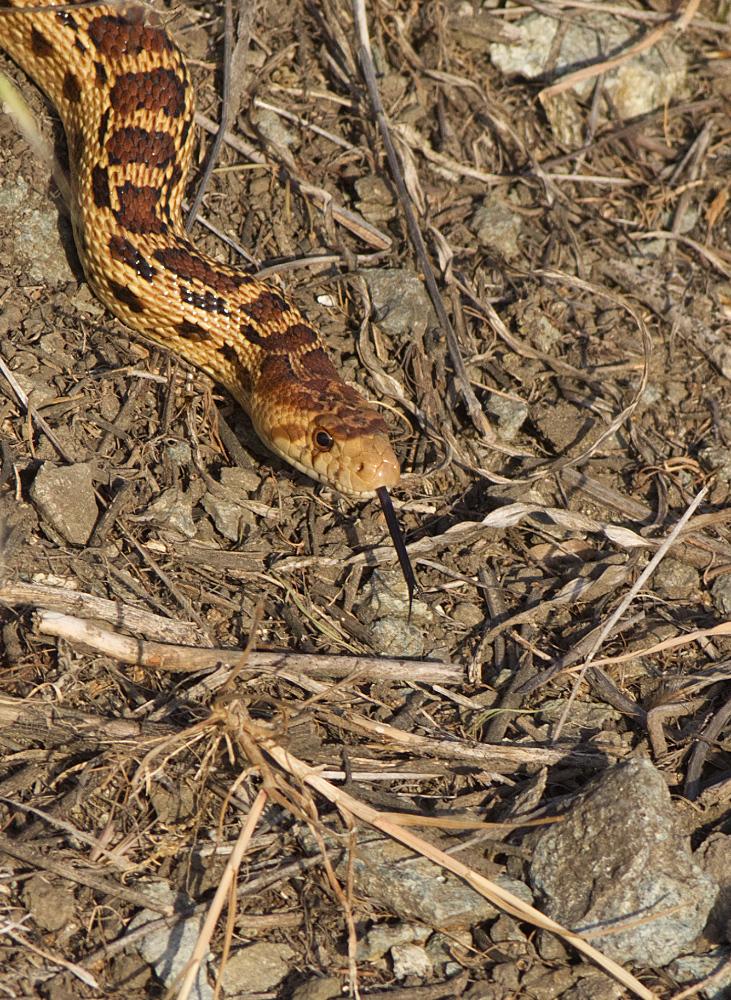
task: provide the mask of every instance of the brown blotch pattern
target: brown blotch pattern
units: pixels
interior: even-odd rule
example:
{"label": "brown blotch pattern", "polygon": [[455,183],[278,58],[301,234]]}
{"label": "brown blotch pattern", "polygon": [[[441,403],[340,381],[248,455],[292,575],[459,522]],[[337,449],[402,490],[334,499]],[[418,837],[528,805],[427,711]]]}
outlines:
{"label": "brown blotch pattern", "polygon": [[173,246],[154,251],[153,257],[166,268],[184,280],[191,281],[197,280],[204,284],[209,286],[216,292],[222,295],[232,295],[241,285],[246,283],[247,279],[246,275],[232,275],[216,269],[200,257],[192,244],[187,243],[182,246]]}
{"label": "brown blotch pattern", "polygon": [[132,23],[124,17],[108,15],[101,15],[90,22],[88,29],[89,36],[99,52],[114,62],[118,62],[124,57],[136,58],[143,51],[159,54],[165,51],[172,51],[172,43],[163,30]]}
{"label": "brown blotch pattern", "polygon": [[173,69],[158,68],[148,71],[118,75],[109,93],[111,104],[117,114],[124,118],[140,110],[157,110],[161,108],[168,117],[173,118],[179,117],[185,111],[185,93],[187,81],[178,77]]}
{"label": "brown blotch pattern", "polygon": [[195,322],[191,322],[186,319],[178,326],[178,332],[181,337],[196,343],[203,342],[211,339],[211,334],[204,328]]}
{"label": "brown blotch pattern", "polygon": [[78,25],[72,15],[67,12],[58,12],[55,17],[60,23],[74,31],[78,31]]}
{"label": "brown blotch pattern", "polygon": [[53,45],[34,27],[31,28],[31,48],[34,55],[38,58],[42,59],[47,58],[53,54],[54,50]]}
{"label": "brown blotch pattern", "polygon": [[109,244],[110,254],[113,258],[134,269],[137,274],[150,283],[158,272],[141,254],[133,244],[125,238],[114,234],[110,239]]}
{"label": "brown blotch pattern", "polygon": [[108,278],[107,282],[109,289],[117,300],[127,306],[133,313],[142,313],[144,310],[144,305],[136,294],[127,287]]}
{"label": "brown blotch pattern", "polygon": [[170,178],[166,183],[166,187],[168,192],[172,191],[180,181],[182,177],[182,170],[179,163],[175,163],[172,170]]}
{"label": "brown blotch pattern", "polygon": [[200,293],[191,289],[185,285],[178,285],[181,301],[194,307],[211,314],[216,313],[220,315],[229,316],[230,314],[227,300],[210,291],[204,293]]}
{"label": "brown blotch pattern", "polygon": [[103,150],[105,146],[106,137],[110,111],[108,107],[102,114],[99,122],[98,137],[99,147]]}
{"label": "brown blotch pattern", "polygon": [[236,373],[236,378],[244,393],[251,394],[253,387],[253,382],[251,374],[241,360],[233,345],[225,343],[218,348],[218,352],[232,365]]}
{"label": "brown blotch pattern", "polygon": [[250,324],[242,324],[239,331],[242,337],[255,345],[263,347],[268,351],[278,354],[301,354],[314,346],[318,341],[318,335],[314,330],[302,323],[296,323],[283,332],[276,332],[260,334]]}
{"label": "brown blotch pattern", "polygon": [[175,141],[169,133],[159,131],[151,132],[138,127],[122,127],[113,132],[106,144],[110,164],[119,164],[125,166],[131,163],[144,163],[153,168],[158,167],[165,169],[175,154]]}
{"label": "brown blotch pattern", "polygon": [[[303,360],[307,377],[313,376],[339,380],[340,377],[334,365],[322,347],[317,347],[308,353]],[[359,395],[356,392],[356,396],[360,399]]]}
{"label": "brown blotch pattern", "polygon": [[242,311],[249,317],[263,325],[279,319],[280,315],[289,311],[290,307],[286,300],[272,290],[267,289],[262,291],[256,299],[241,306]]}
{"label": "brown blotch pattern", "polygon": [[67,71],[64,77],[62,88],[63,95],[71,104],[75,104],[79,102],[81,94],[81,86],[79,80],[71,71]]}
{"label": "brown blotch pattern", "polygon": [[122,227],[135,234],[151,233],[156,234],[163,234],[167,232],[167,224],[157,215],[156,211],[160,197],[160,189],[149,186],[136,186],[126,180],[125,184],[116,188],[120,206],[119,210],[114,211],[115,217]]}
{"label": "brown blotch pattern", "polygon": [[95,205],[99,208],[111,208],[109,188],[109,180],[107,170],[97,164],[92,168],[92,197]]}
{"label": "brown blotch pattern", "polygon": [[289,403],[295,408],[297,404],[297,387],[299,381],[296,377],[287,354],[264,356],[260,368],[257,389],[260,398],[266,398],[270,393],[275,394],[285,385],[292,388],[293,396]]}

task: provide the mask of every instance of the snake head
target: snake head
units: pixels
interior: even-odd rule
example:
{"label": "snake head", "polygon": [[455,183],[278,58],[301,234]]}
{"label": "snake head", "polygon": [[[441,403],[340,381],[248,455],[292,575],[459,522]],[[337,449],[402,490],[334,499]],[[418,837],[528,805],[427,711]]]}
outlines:
{"label": "snake head", "polygon": [[261,432],[254,418],[255,429],[270,448],[303,473],[347,495],[365,497],[374,495],[379,488],[396,486],[400,476],[400,466],[389,439],[386,426],[380,415],[368,405],[364,399],[358,408],[346,407],[346,412],[319,413],[306,422],[292,421]]}
{"label": "snake head", "polygon": [[288,356],[270,355],[262,366],[255,392],[245,403],[256,431],[268,447],[305,474],[347,495],[365,497],[374,495],[379,488],[396,486],[400,476],[400,466],[390,442],[386,425],[379,413],[357,390],[345,384],[319,347],[306,355],[295,371]]}
{"label": "snake head", "polygon": [[376,411],[367,405],[345,415],[351,419],[343,419],[343,414],[322,414],[312,420],[307,429],[308,447],[312,471],[304,470],[346,494],[365,496],[373,495],[381,487],[389,488],[397,484],[400,476],[400,467],[390,442],[386,426]]}

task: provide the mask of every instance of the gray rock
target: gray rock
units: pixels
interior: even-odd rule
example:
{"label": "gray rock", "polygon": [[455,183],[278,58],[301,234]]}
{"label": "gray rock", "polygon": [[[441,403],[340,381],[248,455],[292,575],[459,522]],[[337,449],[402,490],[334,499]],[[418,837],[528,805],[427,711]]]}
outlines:
{"label": "gray rock", "polygon": [[[622,715],[606,703],[595,703],[576,699],[572,705],[566,722],[565,735],[573,737],[587,739],[601,731],[607,723],[619,721]],[[566,699],[548,699],[541,704],[538,719],[539,723],[557,724],[562,717],[566,708]]]}
{"label": "gray rock", "polygon": [[714,583],[711,592],[714,604],[719,613],[724,616],[731,614],[731,573],[727,573],[718,577]]}
{"label": "gray rock", "polygon": [[491,192],[483,200],[482,206],[475,212],[470,227],[482,245],[498,251],[507,261],[519,256],[520,251],[517,240],[520,233],[522,222],[521,216],[510,208],[509,203]]}
{"label": "gray rock", "polygon": [[731,479],[731,452],[725,445],[713,445],[703,449],[699,453],[699,458],[705,469],[713,471],[718,480],[728,483]]}
{"label": "gray rock", "polygon": [[528,405],[524,401],[489,392],[484,405],[485,410],[497,417],[498,422],[497,435],[500,441],[507,444],[514,440],[528,416]]}
{"label": "gray rock", "polygon": [[477,981],[469,990],[463,994],[464,1000],[504,1000],[505,995],[505,991],[499,983],[483,981]]}
{"label": "gray rock", "polygon": [[[622,119],[630,119],[662,106],[669,98],[683,91],[687,66],[687,57],[680,47],[667,40],[625,61],[618,67],[605,73],[604,87]],[[635,40],[635,26],[610,14],[592,11],[573,17],[563,37],[556,62],[556,74],[569,73],[617,54]],[[539,14],[531,14],[514,25],[522,33],[522,42],[516,45],[496,43],[489,46],[491,61],[505,74],[519,74],[533,80],[545,71],[559,26],[555,19]],[[574,148],[583,141],[583,125],[571,126],[568,117],[585,118],[575,99],[588,100],[597,80],[592,78],[575,85],[572,91],[544,101],[544,108],[556,135]]]}
{"label": "gray rock", "polygon": [[371,632],[371,636],[374,646],[377,651],[392,657],[417,658],[423,656],[424,646],[424,635],[416,626],[409,624],[401,619],[389,616],[385,616],[374,623]]}
{"label": "gray rock", "polygon": [[[731,958],[731,949],[719,947],[705,954],[686,955],[679,958],[670,965],[668,970],[679,983],[683,985],[695,984],[708,978],[718,972]],[[731,966],[721,977],[706,988],[700,990],[699,995],[707,1000],[727,1000],[730,994],[729,989],[731,985]]]}
{"label": "gray rock", "polygon": [[251,511],[228,499],[217,496],[211,493],[207,493],[200,503],[212,519],[218,531],[226,538],[237,543],[246,535],[247,529],[256,523],[256,518]]}
{"label": "gray rock", "polygon": [[415,924],[402,921],[395,925],[384,923],[374,925],[358,943],[357,952],[357,962],[374,961],[382,957],[395,946],[417,943],[422,943],[432,934],[431,929],[421,924]]}
{"label": "gray rock", "polygon": [[119,954],[113,958],[110,971],[111,983],[119,989],[124,989],[124,995],[128,996],[135,991],[142,991],[151,978],[152,974],[150,967],[139,955],[135,954]]}
{"label": "gray rock", "polygon": [[359,212],[370,222],[375,225],[381,222],[388,221],[396,216],[397,210],[393,203],[394,199],[384,180],[377,176],[369,175],[356,181],[355,186],[359,199],[356,206]]}
{"label": "gray rock", "polygon": [[192,452],[190,446],[187,442],[174,440],[169,442],[165,448],[166,456],[173,465],[184,466],[191,462],[192,458]]}
{"label": "gray rock", "polygon": [[[639,759],[609,769],[576,798],[562,820],[538,837],[529,874],[535,890],[543,896],[545,910],[552,918],[579,933],[592,932],[592,944],[616,962],[663,966],[681,954],[702,930],[718,892],[718,885],[693,861],[686,838],[680,833],[665,780],[649,761]],[[617,928],[624,922],[630,925],[625,931]]]}
{"label": "gray rock", "polygon": [[486,611],[471,602],[460,602],[451,612],[451,619],[470,628],[480,625],[485,621]]}
{"label": "gray rock", "polygon": [[274,145],[286,148],[297,149],[301,143],[301,138],[298,132],[287,127],[281,117],[269,109],[258,109],[253,112],[252,117],[263,137]]}
{"label": "gray rock", "polygon": [[[182,973],[190,959],[198,939],[205,918],[204,914],[183,921],[170,928],[164,926],[155,928],[135,945],[141,955],[153,968],[156,974],[166,987],[172,987]],[[193,902],[186,893],[177,893],[164,883],[154,883],[146,888],[146,893],[160,903],[173,905],[176,912],[185,909]],[[213,1000],[214,993],[207,980],[206,960],[201,966],[190,994],[191,1000]],[[130,931],[159,919],[160,913],[152,910],[143,910],[133,918],[129,925]]]}
{"label": "gray rock", "polygon": [[453,977],[463,971],[463,967],[454,958],[455,949],[464,951],[464,955],[469,955],[473,945],[471,930],[457,929],[445,933],[439,932],[432,935],[425,949],[437,974],[447,977]]}
{"label": "gray rock", "polygon": [[31,282],[47,286],[70,282],[75,279],[58,233],[63,233],[63,240],[69,247],[74,244],[71,228],[64,219],[60,223],[58,209],[49,199],[33,190],[21,175],[0,179],[0,212],[6,225],[6,240],[3,246],[17,258],[26,261]]}
{"label": "gray rock", "polygon": [[426,625],[433,621],[434,615],[430,608],[423,602],[414,600],[409,610],[408,590],[399,569],[391,569],[373,570],[362,606],[368,610],[369,618],[374,619],[390,617],[407,621],[411,609],[411,622],[415,624]]}
{"label": "gray rock", "polygon": [[716,943],[731,941],[731,836],[721,833],[712,833],[694,854],[694,858],[708,875],[715,879],[719,887],[719,892],[706,925],[705,936]]}
{"label": "gray rock", "polygon": [[132,519],[143,521],[151,521],[161,527],[168,528],[178,531],[187,538],[193,538],[196,534],[196,528],[193,520],[192,511],[194,501],[190,494],[176,487],[172,487],[166,490],[152,503],[148,507],[146,513]]}
{"label": "gray rock", "polygon": [[561,1000],[618,1000],[626,994],[622,986],[613,979],[599,970],[592,969],[573,986],[563,993]]}
{"label": "gray rock", "polygon": [[492,941],[496,943],[515,941],[522,943],[526,943],[528,939],[524,932],[520,929],[515,920],[503,913],[498,918],[490,929],[489,934]]}
{"label": "gray rock", "polygon": [[29,911],[34,922],[41,930],[53,932],[58,931],[73,919],[75,915],[75,899],[72,891],[51,885],[42,875],[36,875],[25,886],[23,892],[23,900]]}
{"label": "gray rock", "polygon": [[331,1000],[342,995],[342,987],[341,980],[337,977],[324,977],[320,978],[314,978],[296,987],[291,994],[291,1000]]}
{"label": "gray rock", "polygon": [[374,175],[368,175],[355,181],[355,188],[360,199],[364,201],[377,202],[383,205],[389,205],[393,204],[394,198],[390,188],[382,178]]}
{"label": "gray rock", "polygon": [[261,482],[261,477],[252,470],[239,467],[223,467],[220,472],[220,480],[221,486],[227,490],[243,494],[250,494],[257,490]]}
{"label": "gray rock", "polygon": [[91,471],[88,465],[82,464],[61,467],[45,461],[38,472],[30,489],[30,498],[37,510],[66,541],[78,545],[86,544],[96,523],[99,514],[93,488]]}
{"label": "gray rock", "polygon": [[574,984],[574,977],[571,970],[567,967],[547,971],[542,964],[538,964],[526,972],[521,979],[521,993],[544,1000],[552,1000],[562,994]]}
{"label": "gray rock", "polygon": [[[20,387],[26,394],[31,405],[39,408],[44,406],[58,396],[57,390],[53,387],[42,381],[38,376],[30,377],[21,372],[14,373],[15,379]],[[57,454],[54,449],[53,454]]]}
{"label": "gray rock", "polygon": [[[6,301],[6,303],[0,312],[0,336],[4,336],[10,331],[17,330],[20,326],[24,317],[24,313],[15,302]],[[3,343],[3,352],[7,358],[8,342]],[[18,373],[14,373],[16,378]]]}
{"label": "gray rock", "polygon": [[683,600],[688,598],[700,588],[700,575],[695,568],[679,560],[667,557],[660,565],[653,576],[653,582],[656,593],[663,598],[671,600]]}
{"label": "gray rock", "polygon": [[433,970],[432,962],[425,948],[412,944],[394,945],[391,951],[391,955],[393,963],[393,974],[395,979],[399,980],[411,976],[426,978],[430,976]]}
{"label": "gray rock", "polygon": [[244,993],[258,993],[267,991],[278,984],[289,973],[291,966],[291,960],[296,954],[288,944],[266,942],[262,941],[236,951],[230,957],[222,975],[222,991],[229,996]]}
{"label": "gray rock", "polygon": [[[392,840],[364,830],[358,837],[357,852],[353,860],[354,890],[356,895],[371,897],[391,912],[407,920],[417,920],[430,927],[452,930],[471,927],[475,924],[497,916],[497,910],[487,900],[456,877],[424,858],[415,856],[409,849]],[[348,876],[347,853],[342,842],[333,833],[326,833],[325,841],[328,848],[343,851],[335,866],[336,875],[345,880]],[[314,836],[306,828],[299,831],[299,838],[304,850],[311,854],[318,853],[320,849]]]}
{"label": "gray rock", "polygon": [[437,321],[430,301],[422,282],[415,273],[402,269],[375,269],[362,272],[367,283],[375,315],[375,320],[386,335],[396,337],[417,327],[423,329],[437,327]]}

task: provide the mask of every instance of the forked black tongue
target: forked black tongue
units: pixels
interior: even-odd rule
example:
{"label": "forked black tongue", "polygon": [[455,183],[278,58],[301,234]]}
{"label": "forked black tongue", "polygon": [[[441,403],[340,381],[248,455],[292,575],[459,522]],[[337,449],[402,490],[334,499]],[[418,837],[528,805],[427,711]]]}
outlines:
{"label": "forked black tongue", "polygon": [[414,594],[416,587],[416,581],[402,532],[387,488],[383,486],[376,489],[376,494],[382,506],[391,538],[393,542],[409,595],[409,622],[410,620]]}

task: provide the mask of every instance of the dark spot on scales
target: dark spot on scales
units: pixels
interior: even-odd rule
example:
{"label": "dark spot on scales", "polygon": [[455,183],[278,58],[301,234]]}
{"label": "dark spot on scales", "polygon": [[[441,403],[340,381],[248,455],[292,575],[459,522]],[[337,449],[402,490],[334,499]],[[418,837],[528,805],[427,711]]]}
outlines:
{"label": "dark spot on scales", "polygon": [[104,65],[98,61],[94,63],[97,87],[101,89],[105,87],[108,79]]}
{"label": "dark spot on scales", "polygon": [[265,289],[252,301],[241,306],[241,310],[249,317],[262,324],[278,319],[280,315],[289,312],[291,308],[285,299],[270,289]]}
{"label": "dark spot on scales", "polygon": [[185,145],[192,123],[192,118],[189,118],[184,121],[181,131],[180,136],[180,145],[182,149]]}
{"label": "dark spot on scales", "polygon": [[56,17],[57,21],[66,27],[71,28],[74,32],[78,31],[78,26],[75,20],[71,14],[67,12],[57,12]]}
{"label": "dark spot on scales", "polygon": [[248,394],[252,391],[252,378],[249,371],[242,362],[234,347],[231,344],[225,343],[218,349],[218,353],[228,361],[235,370],[238,381],[243,391]]}
{"label": "dark spot on scales", "polygon": [[135,234],[149,233],[158,235],[167,233],[167,224],[159,218],[156,211],[160,198],[160,189],[149,186],[136,186],[126,180],[125,184],[116,188],[120,206],[119,210],[113,210],[113,214],[122,227]]}
{"label": "dark spot on scales", "polygon": [[100,119],[98,133],[98,140],[100,149],[103,151],[105,146],[106,136],[110,110],[108,107],[103,113]]}
{"label": "dark spot on scales", "polygon": [[211,339],[211,334],[197,323],[183,320],[177,329],[180,336],[189,341],[197,343],[206,341]]}
{"label": "dark spot on scales", "polygon": [[113,258],[134,269],[137,274],[145,280],[151,283],[154,276],[158,273],[156,268],[152,267],[135,246],[124,237],[113,235],[109,242],[110,254]]}
{"label": "dark spot on scales", "polygon": [[160,53],[173,50],[173,45],[165,32],[158,28],[152,28],[140,23],[133,23],[125,17],[113,15],[100,15],[89,22],[88,33],[98,51],[112,62],[117,63],[125,56],[134,58],[143,52]]}
{"label": "dark spot on scales", "polygon": [[75,48],[82,54],[85,54],[87,50],[86,46],[83,44],[79,38],[76,38],[74,44]]}
{"label": "dark spot on scales", "polygon": [[140,313],[144,311],[144,307],[137,295],[125,286],[109,279],[108,284],[110,290],[116,299],[121,303],[125,305],[134,313]]}
{"label": "dark spot on scales", "polygon": [[240,363],[240,359],[234,347],[231,344],[225,343],[220,348],[219,346],[218,351],[231,365],[238,366]]}
{"label": "dark spot on scales", "polygon": [[131,163],[144,163],[150,168],[158,167],[163,169],[169,164],[175,153],[175,143],[173,137],[168,133],[160,131],[151,132],[138,127],[130,126],[116,129],[105,144],[110,164],[126,166]]}
{"label": "dark spot on scales", "polygon": [[37,58],[42,59],[52,56],[54,51],[53,45],[34,27],[31,30],[31,49],[33,53]]}
{"label": "dark spot on scales", "polygon": [[109,180],[107,170],[99,165],[95,165],[92,170],[92,197],[95,205],[99,208],[111,208],[109,189]]}
{"label": "dark spot on scales", "polygon": [[143,110],[153,111],[161,108],[169,118],[178,118],[185,111],[185,93],[188,81],[184,78],[178,78],[174,70],[159,67],[149,71],[134,73],[118,74],[110,92],[110,102],[116,113],[122,118],[128,118],[135,112]]}
{"label": "dark spot on scales", "polygon": [[64,96],[71,104],[75,104],[79,102],[81,94],[81,86],[78,79],[71,71],[67,71],[63,80],[62,91]]}
{"label": "dark spot on scales", "polygon": [[241,335],[254,345],[262,347],[273,353],[284,354],[301,354],[318,343],[318,335],[313,329],[301,323],[296,323],[284,331],[279,331],[268,334],[259,334],[250,324],[242,324],[240,331]]}
{"label": "dark spot on scales", "polygon": [[[229,273],[222,268],[216,269],[201,258],[194,246],[186,241],[183,245],[171,246],[154,251],[153,257],[166,268],[185,281],[198,281],[207,286],[214,292],[224,295],[231,295],[242,285],[250,280],[247,276]],[[207,311],[218,311],[215,309],[207,309]]]}
{"label": "dark spot on scales", "polygon": [[217,296],[211,292],[207,292],[203,294],[197,292],[184,285],[178,286],[182,301],[207,313],[216,313],[220,315],[229,316],[228,304],[226,300]]}

